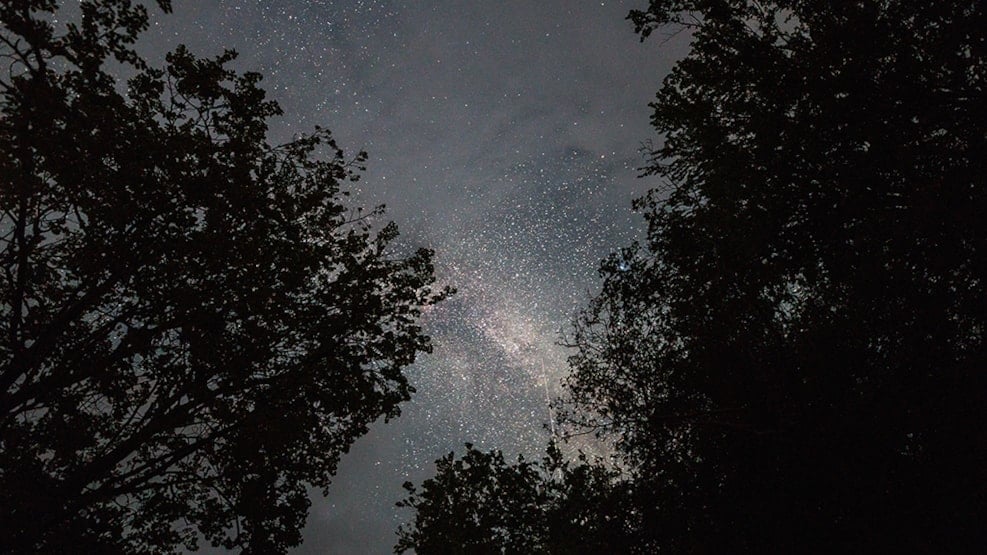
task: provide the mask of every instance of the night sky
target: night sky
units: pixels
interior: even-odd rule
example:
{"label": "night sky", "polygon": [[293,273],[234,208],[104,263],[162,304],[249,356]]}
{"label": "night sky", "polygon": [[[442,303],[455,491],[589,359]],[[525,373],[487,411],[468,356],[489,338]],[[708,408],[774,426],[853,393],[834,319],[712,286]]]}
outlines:
{"label": "night sky", "polygon": [[544,448],[551,423],[547,400],[557,394],[567,354],[558,344],[560,332],[597,287],[596,267],[603,256],[641,236],[643,225],[629,203],[655,183],[637,177],[641,143],[651,138],[648,103],[683,45],[683,38],[640,44],[624,16],[647,2],[568,0],[508,1],[420,1],[176,0],[174,15],[153,15],[153,27],[141,42],[144,55],[155,61],[180,42],[199,55],[214,55],[226,47],[240,51],[239,68],[262,72],[266,89],[283,107],[286,115],[272,123],[271,140],[278,143],[320,125],[331,129],[346,152],[369,151],[368,170],[354,190],[354,205],[387,204],[387,217],[400,225],[402,246],[435,248],[439,280],[457,287],[460,293],[425,316],[436,350],[407,371],[418,392],[397,420],[376,426],[345,455],[328,500],[315,494],[301,553],[391,553],[397,525],[410,515],[395,508],[405,480],[419,482],[434,472],[433,460],[470,441],[481,447],[537,456]]}

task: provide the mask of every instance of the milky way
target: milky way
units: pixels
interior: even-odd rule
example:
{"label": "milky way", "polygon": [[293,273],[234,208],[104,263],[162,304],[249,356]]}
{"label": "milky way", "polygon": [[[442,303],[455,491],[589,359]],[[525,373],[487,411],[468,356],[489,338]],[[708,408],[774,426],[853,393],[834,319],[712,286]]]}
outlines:
{"label": "milky way", "polygon": [[519,163],[493,187],[509,192],[496,201],[484,201],[484,211],[466,210],[472,218],[461,222],[456,213],[449,216],[458,232],[449,234],[450,240],[436,247],[443,253],[440,275],[459,288],[459,294],[430,314],[427,321],[436,336],[436,354],[432,363],[444,371],[423,371],[418,377],[423,397],[441,396],[435,412],[447,411],[477,444],[524,450],[543,445],[545,427],[554,424],[546,403],[557,395],[567,353],[556,344],[565,323],[575,309],[587,300],[579,288],[593,272],[600,252],[607,249],[628,223],[619,210],[601,214],[592,197],[604,195],[611,177],[605,160],[586,160],[586,153],[572,152],[552,160],[539,159]]}
{"label": "milky way", "polygon": [[630,211],[630,201],[653,184],[635,178],[641,142],[650,138],[647,104],[681,45],[667,44],[662,50],[639,44],[624,16],[636,4],[630,1],[434,1],[426,2],[254,0],[194,2],[177,0],[174,16],[156,16],[143,48],[149,58],[157,59],[181,41],[200,54],[215,54],[228,46],[241,52],[238,66],[265,74],[264,86],[286,111],[271,127],[272,141],[286,140],[317,125],[331,128],[344,150],[369,152],[368,170],[355,189],[355,204],[387,204],[387,217],[399,223],[404,247],[426,246],[435,249],[438,279],[459,289],[456,297],[429,311],[424,320],[436,348],[406,372],[418,391],[397,420],[377,425],[346,454],[328,499],[315,496],[301,553],[388,553],[393,544],[395,527],[409,515],[394,509],[404,480],[422,481],[434,470],[433,460],[469,441],[483,447],[538,456],[553,425],[547,402],[558,393],[569,353],[557,345],[561,332],[597,286],[596,266],[602,257],[640,236],[642,223]]}

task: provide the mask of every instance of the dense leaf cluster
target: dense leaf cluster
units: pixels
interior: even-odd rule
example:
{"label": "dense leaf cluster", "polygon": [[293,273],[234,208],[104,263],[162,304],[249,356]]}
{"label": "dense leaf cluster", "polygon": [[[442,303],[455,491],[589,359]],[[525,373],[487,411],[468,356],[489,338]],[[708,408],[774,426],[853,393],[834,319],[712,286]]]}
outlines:
{"label": "dense leaf cluster", "polygon": [[482,452],[467,443],[465,454],[458,458],[452,453],[436,462],[437,475],[418,488],[408,482],[404,485],[410,496],[397,505],[415,510],[415,521],[401,528],[396,552],[467,554],[505,552],[543,554],[627,552],[634,528],[641,526],[631,499],[632,491],[628,482],[619,480],[619,471],[581,459],[575,462],[566,461],[558,448],[552,444],[541,461],[528,461],[521,456],[513,463],[506,461],[501,451]]}
{"label": "dense leaf cluster", "polygon": [[[164,69],[148,68],[131,47],[149,19],[145,8],[126,0],[81,1],[78,21],[55,24],[58,1],[28,0],[0,4],[0,367],[0,552],[169,552],[199,540],[254,553],[279,553],[298,543],[308,506],[307,487],[327,487],[341,454],[376,418],[393,417],[412,391],[401,370],[431,345],[417,323],[421,310],[447,293],[432,290],[431,253],[425,249],[401,259],[387,252],[397,230],[392,225],[374,233],[367,215],[345,209],[343,183],[356,178],[365,154],[347,161],[324,129],[280,147],[266,142],[267,120],[281,111],[258,86],[260,75],[230,70],[233,52],[202,60],[181,48],[169,55]],[[125,84],[113,76],[132,75]]]}
{"label": "dense leaf cluster", "polygon": [[[654,0],[629,16],[643,38],[654,33],[688,33],[692,48],[665,80],[653,106],[652,122],[660,137],[644,173],[661,183],[637,204],[649,223],[647,243],[626,248],[604,263],[602,292],[577,318],[563,417],[573,429],[612,438],[633,482],[642,526],[635,531],[634,550],[647,553],[826,552],[970,552],[987,544],[983,523],[987,513],[987,380],[984,335],[987,324],[987,166],[987,6],[977,1]],[[506,552],[524,552],[505,542]]]}

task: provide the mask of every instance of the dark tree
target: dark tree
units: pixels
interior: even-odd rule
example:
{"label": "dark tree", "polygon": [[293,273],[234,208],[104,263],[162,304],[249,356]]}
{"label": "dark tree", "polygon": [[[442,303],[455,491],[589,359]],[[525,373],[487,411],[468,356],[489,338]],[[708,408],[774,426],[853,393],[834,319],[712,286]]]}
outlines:
{"label": "dark tree", "polygon": [[655,545],[677,552],[966,551],[984,544],[987,495],[985,349],[987,262],[987,167],[987,8],[981,1],[856,1],[842,2],[656,1],[629,16],[642,35],[683,30],[691,34],[691,52],[677,64],[657,95],[652,122],[662,138],[645,171],[663,183],[638,203],[649,223],[648,244],[626,250],[605,263],[603,292],[578,319],[571,379],[571,421],[611,434],[656,501],[647,510]]}
{"label": "dark tree", "polygon": [[[626,248],[603,263],[603,290],[577,318],[563,416],[570,428],[611,438],[629,470],[635,518],[642,519],[627,551],[645,553],[978,552],[987,544],[987,378],[984,334],[987,327],[987,93],[987,5],[976,0],[935,2],[900,0],[818,1],[656,0],[629,16],[641,35],[687,33],[692,48],[667,77],[653,105],[652,123],[660,135],[644,173],[661,183],[636,205],[649,221],[647,243]],[[418,514],[441,506],[434,491]],[[481,515],[497,505],[469,509]],[[449,477],[442,467],[436,486]]]}
{"label": "dark tree", "polygon": [[[307,487],[327,488],[341,454],[375,419],[393,417],[412,391],[401,370],[430,345],[417,322],[421,309],[447,294],[434,290],[429,250],[397,258],[386,248],[397,234],[392,224],[374,233],[366,216],[344,208],[343,183],[356,178],[365,154],[347,161],[325,130],[277,147],[266,142],[267,120],[281,112],[258,86],[260,75],[230,70],[233,53],[201,60],[181,48],[169,55],[164,69],[150,69],[131,47],[147,23],[146,9],[127,0],[81,1],[79,21],[54,25],[59,3],[51,0],[0,2],[0,384],[0,551],[7,553],[166,553],[196,546],[197,538],[251,553],[282,553],[298,542],[308,507]],[[113,76],[132,75],[126,84]]]}
{"label": "dark tree", "polygon": [[467,444],[466,453],[459,459],[452,453],[436,462],[437,475],[423,483],[420,489],[409,483],[404,484],[410,496],[397,505],[415,510],[415,521],[400,528],[396,554],[411,550],[421,555],[451,554],[557,554],[626,552],[636,526],[640,525],[630,495],[629,482],[619,480],[619,472],[582,458],[575,464],[565,461],[560,451],[552,444],[544,460],[532,462],[519,457],[516,463],[508,463],[499,451],[484,453]]}

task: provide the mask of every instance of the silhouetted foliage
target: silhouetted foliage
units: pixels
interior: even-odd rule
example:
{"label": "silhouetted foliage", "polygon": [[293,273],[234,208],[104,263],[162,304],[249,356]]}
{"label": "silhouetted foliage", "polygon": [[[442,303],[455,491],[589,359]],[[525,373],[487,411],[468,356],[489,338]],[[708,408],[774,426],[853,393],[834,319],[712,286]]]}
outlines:
{"label": "silhouetted foliage", "polygon": [[649,222],[648,245],[624,251],[605,264],[603,292],[580,317],[569,388],[579,413],[572,420],[616,435],[621,450],[655,491],[655,544],[681,552],[902,550],[949,551],[983,540],[985,375],[985,197],[987,20],[982,3],[974,2],[656,2],[630,17],[645,37],[659,23],[674,22],[692,32],[692,51],[663,83],[651,120],[664,139],[647,170],[668,185],[638,202]]}
{"label": "silhouetted foliage", "polygon": [[619,480],[618,471],[581,459],[576,465],[565,461],[560,451],[552,444],[543,460],[532,463],[519,456],[516,463],[507,463],[500,451],[483,453],[468,443],[466,453],[459,459],[452,453],[436,462],[437,475],[423,483],[420,489],[406,482],[409,497],[397,505],[415,510],[415,522],[401,528],[395,553],[411,550],[421,555],[440,554],[479,554],[508,553],[549,554],[625,552],[629,547],[627,541],[633,537],[633,528],[640,523],[636,518],[627,483]]}
{"label": "silhouetted foliage", "polygon": [[987,545],[987,435],[984,331],[987,324],[987,229],[985,189],[987,150],[987,6],[978,1],[656,1],[629,16],[641,35],[688,33],[692,48],[662,84],[651,120],[661,137],[644,172],[663,183],[635,204],[649,221],[647,243],[623,249],[602,265],[603,290],[578,317],[571,339],[575,347],[562,415],[570,429],[610,437],[629,468],[644,534],[633,542],[639,552],[708,553],[765,552],[972,552]]}
{"label": "silhouetted foliage", "polygon": [[[432,290],[431,252],[423,250],[401,259],[387,252],[397,228],[372,231],[367,216],[344,209],[342,183],[356,178],[364,153],[348,162],[324,129],[280,147],[266,142],[267,120],[281,111],[258,86],[260,75],[231,71],[232,51],[213,59],[198,59],[182,47],[169,55],[164,69],[149,68],[131,47],[147,23],[146,9],[127,0],[98,0],[75,3],[79,21],[54,24],[58,1],[24,0],[0,5],[0,276],[0,551],[37,553],[168,552],[195,547],[198,538],[251,553],[279,553],[298,543],[308,506],[307,487],[327,488],[341,454],[378,417],[394,417],[412,390],[401,370],[430,346],[417,322],[421,309],[447,294]],[[125,85],[113,77],[121,73],[133,76]]]}

